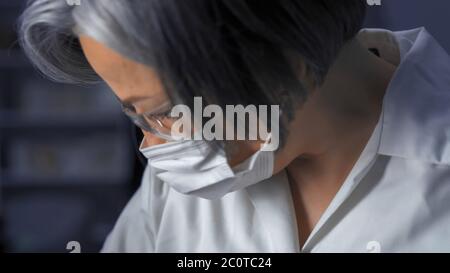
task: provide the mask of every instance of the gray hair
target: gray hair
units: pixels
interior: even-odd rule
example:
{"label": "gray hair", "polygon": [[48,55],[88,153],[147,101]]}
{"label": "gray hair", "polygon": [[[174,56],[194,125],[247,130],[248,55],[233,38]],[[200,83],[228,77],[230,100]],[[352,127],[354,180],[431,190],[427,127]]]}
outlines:
{"label": "gray hair", "polygon": [[353,38],[361,28],[365,15],[365,0],[359,0],[181,0],[82,0],[80,6],[70,6],[63,0],[34,0],[29,3],[21,18],[20,30],[21,46],[38,69],[53,80],[72,83],[94,83],[100,80],[87,61],[80,47],[77,34],[82,33],[95,39],[129,58],[153,67],[158,73],[168,94],[172,99],[191,106],[195,96],[202,96],[206,102],[221,105],[279,105],[283,109],[282,134],[287,122],[292,119],[296,106],[305,100],[308,93],[298,77],[295,62],[300,60],[317,86],[322,83],[330,67],[344,43]]}

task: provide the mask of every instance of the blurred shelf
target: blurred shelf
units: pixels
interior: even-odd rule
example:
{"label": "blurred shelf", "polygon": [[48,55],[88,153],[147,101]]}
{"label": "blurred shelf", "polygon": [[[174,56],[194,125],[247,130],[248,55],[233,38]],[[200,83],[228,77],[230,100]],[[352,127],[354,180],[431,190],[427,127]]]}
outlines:
{"label": "blurred shelf", "polygon": [[27,133],[46,134],[58,132],[64,133],[65,132],[79,133],[107,131],[122,130],[126,126],[128,121],[125,117],[121,116],[98,115],[74,117],[66,117],[68,118],[47,116],[48,117],[34,117],[27,115],[18,115],[12,111],[0,111],[0,130],[4,134]]}
{"label": "blurred shelf", "polygon": [[0,69],[32,69],[33,67],[26,57],[20,50],[16,49],[0,49]]}
{"label": "blurred shelf", "polygon": [[2,175],[0,178],[0,187],[4,190],[37,190],[60,189],[74,189],[78,188],[87,189],[102,189],[109,188],[112,190],[117,190],[117,188],[129,188],[128,179],[107,177],[101,178],[59,178],[17,177],[6,175]]}
{"label": "blurred shelf", "polygon": [[24,0],[1,0],[0,3],[0,8],[13,8],[20,9],[24,7],[24,4],[28,1]]}

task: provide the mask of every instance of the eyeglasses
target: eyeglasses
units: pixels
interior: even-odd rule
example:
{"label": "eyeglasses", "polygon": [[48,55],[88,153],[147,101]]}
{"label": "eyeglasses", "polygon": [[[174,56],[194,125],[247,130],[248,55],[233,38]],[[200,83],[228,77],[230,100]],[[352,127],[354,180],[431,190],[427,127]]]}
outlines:
{"label": "eyeglasses", "polygon": [[172,104],[168,101],[162,104],[155,109],[144,113],[138,114],[134,105],[122,101],[117,97],[122,107],[122,111],[131,119],[134,124],[143,130],[149,132],[154,135],[168,141],[175,141],[171,134],[171,128],[176,119],[171,117],[170,115],[172,108]]}

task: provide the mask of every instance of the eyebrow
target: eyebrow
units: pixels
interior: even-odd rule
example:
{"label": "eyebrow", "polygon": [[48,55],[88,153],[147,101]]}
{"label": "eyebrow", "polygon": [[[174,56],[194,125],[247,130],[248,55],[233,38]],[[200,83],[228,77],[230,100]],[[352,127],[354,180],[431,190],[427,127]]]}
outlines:
{"label": "eyebrow", "polygon": [[136,102],[149,99],[150,98],[155,97],[153,96],[131,96],[123,100],[117,96],[114,92],[112,92],[115,98],[122,104],[127,105],[131,105]]}

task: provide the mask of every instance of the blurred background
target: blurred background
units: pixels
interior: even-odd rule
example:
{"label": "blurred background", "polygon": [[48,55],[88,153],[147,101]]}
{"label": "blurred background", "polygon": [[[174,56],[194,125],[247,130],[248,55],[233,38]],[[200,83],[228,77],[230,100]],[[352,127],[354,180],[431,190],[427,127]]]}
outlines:
{"label": "blurred background", "polygon": [[[99,85],[90,87],[70,86],[50,82],[37,73],[23,55],[17,43],[16,26],[17,19],[26,1],[22,0],[0,0],[0,252],[70,252],[66,248],[68,241],[80,242],[82,252],[98,252],[106,236],[113,226],[121,210],[139,185],[143,169],[142,163],[138,158],[135,147],[142,137],[122,114],[119,107],[105,85]],[[449,15],[450,11],[450,0],[381,0],[381,6],[369,6],[366,27],[387,28],[393,30],[402,30],[425,26],[450,53]]]}
{"label": "blurred background", "polygon": [[136,155],[134,143],[140,136],[124,116],[107,86],[99,85],[87,88],[53,83],[45,79],[35,71],[22,53],[17,43],[16,26],[18,17],[26,2],[25,0],[0,0],[0,165],[1,207],[0,243],[4,252],[69,252],[66,248],[68,241],[79,241],[82,252],[98,252],[106,236],[113,226],[120,212],[139,184],[143,168]]}

